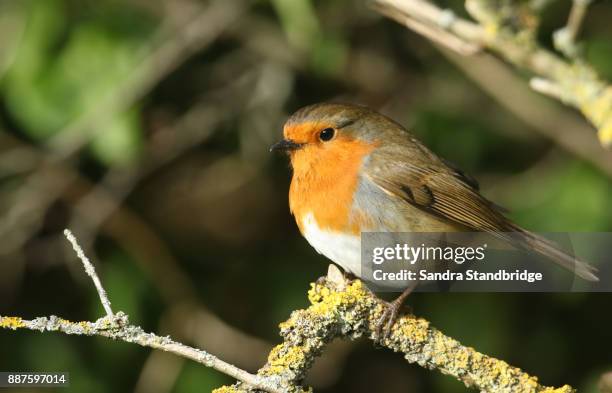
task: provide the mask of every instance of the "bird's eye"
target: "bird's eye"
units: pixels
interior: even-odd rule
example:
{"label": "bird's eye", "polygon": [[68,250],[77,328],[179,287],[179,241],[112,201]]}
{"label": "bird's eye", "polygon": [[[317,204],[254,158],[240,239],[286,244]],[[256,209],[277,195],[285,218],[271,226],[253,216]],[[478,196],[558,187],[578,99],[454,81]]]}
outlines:
{"label": "bird's eye", "polygon": [[326,128],[319,132],[319,139],[324,142],[330,141],[335,135],[335,129],[331,128]]}

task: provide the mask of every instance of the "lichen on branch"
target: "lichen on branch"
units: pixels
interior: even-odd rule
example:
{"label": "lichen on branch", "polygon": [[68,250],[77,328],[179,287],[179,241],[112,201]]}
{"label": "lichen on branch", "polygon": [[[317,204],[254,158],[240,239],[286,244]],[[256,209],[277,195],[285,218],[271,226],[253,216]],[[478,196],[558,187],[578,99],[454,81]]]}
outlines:
{"label": "lichen on branch", "polygon": [[[257,372],[260,376],[279,378],[287,392],[307,392],[301,385],[315,359],[323,350],[326,345],[336,338],[356,339],[363,337],[374,340],[377,325],[386,304],[372,293],[359,280],[349,281],[331,264],[328,277],[313,285],[308,294],[311,305],[306,309],[294,311],[289,319],[280,325],[283,342],[272,350],[265,366]],[[465,346],[455,339],[447,336],[435,328],[426,320],[407,313],[396,321],[388,337],[377,343],[381,346],[403,354],[406,360],[426,368],[436,370],[460,380],[467,386],[486,392],[528,393],[543,392],[569,393],[575,390],[567,385],[557,388],[542,386],[537,378],[505,362],[483,354],[470,347]],[[248,392],[253,390],[241,383],[216,389],[215,393]]]}
{"label": "lichen on branch", "polygon": [[[427,0],[376,0],[372,3],[378,11],[431,40],[463,55],[473,54],[477,51],[456,50],[460,47],[477,47],[490,50],[509,63],[522,70],[529,72],[540,83],[531,83],[531,87],[579,110],[597,129],[600,142],[604,147],[612,147],[612,86],[600,77],[588,63],[577,56],[565,58],[541,45],[536,39],[539,22],[539,15],[530,2],[519,2],[507,0],[465,0],[465,8],[476,22],[456,16],[452,10],[440,8]],[[562,53],[567,53],[567,41],[555,40],[556,49]],[[577,28],[573,22],[567,31],[571,31],[570,44],[572,48]],[[454,41],[459,41],[463,44],[459,47]],[[582,9],[581,16],[587,11]]]}
{"label": "lichen on branch", "polygon": [[[94,322],[86,321],[74,322],[55,316],[37,318],[29,320],[20,317],[0,316],[0,328],[12,330],[24,329],[42,332],[57,332],[72,335],[100,336],[169,352],[215,369],[241,381],[232,386],[224,386],[214,391],[218,393],[264,391],[275,393],[304,393],[312,389],[301,387],[309,369],[328,343],[337,338],[355,339],[363,337],[375,340],[377,325],[387,304],[370,292],[360,280],[349,281],[335,265],[330,265],[328,275],[312,285],[308,295],[311,305],[306,309],[293,311],[289,320],[280,325],[283,341],[270,352],[267,363],[255,374],[251,374],[228,363],[203,350],[185,345],[168,337],[145,332],[142,328],[129,323],[128,316],[120,311],[115,313],[110,306],[110,302],[98,276],[73,235],[67,229],[65,233],[85,267],[91,265],[88,273],[96,285],[102,305],[106,307],[107,315]],[[526,393],[546,392],[551,393],[570,393],[575,390],[568,385],[558,388],[547,387],[539,384],[538,379],[505,362],[480,353],[435,329],[428,321],[407,313],[396,321],[387,337],[376,342],[381,346],[403,354],[407,361],[455,377],[467,386],[476,388],[483,392]]]}
{"label": "lichen on branch", "polygon": [[168,352],[191,360],[224,373],[255,388],[272,393],[280,393],[286,391],[279,387],[277,382],[278,378],[267,378],[263,376],[251,374],[201,349],[189,346],[176,341],[167,336],[161,336],[146,332],[140,327],[129,323],[128,315],[120,311],[116,313],[111,309],[111,304],[106,292],[93,266],[78,243],[77,239],[67,228],[63,233],[69,241],[95,286],[100,298],[101,303],[107,314],[94,322],[88,321],[73,322],[53,315],[49,317],[40,317],[30,320],[14,316],[0,316],[0,328],[14,330],[22,329],[43,332],[57,332],[72,335],[99,336],[121,341]]}

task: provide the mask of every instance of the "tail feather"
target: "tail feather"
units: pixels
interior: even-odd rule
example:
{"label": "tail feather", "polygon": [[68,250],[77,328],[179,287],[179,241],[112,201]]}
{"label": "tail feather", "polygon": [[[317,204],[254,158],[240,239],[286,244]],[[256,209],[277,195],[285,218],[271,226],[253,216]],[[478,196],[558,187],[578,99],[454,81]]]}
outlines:
{"label": "tail feather", "polygon": [[518,240],[520,246],[525,249],[534,251],[548,258],[552,261],[582,278],[588,281],[596,282],[600,279],[596,276],[597,268],[560,249],[558,245],[543,237],[516,226],[513,230],[516,230],[520,237]]}

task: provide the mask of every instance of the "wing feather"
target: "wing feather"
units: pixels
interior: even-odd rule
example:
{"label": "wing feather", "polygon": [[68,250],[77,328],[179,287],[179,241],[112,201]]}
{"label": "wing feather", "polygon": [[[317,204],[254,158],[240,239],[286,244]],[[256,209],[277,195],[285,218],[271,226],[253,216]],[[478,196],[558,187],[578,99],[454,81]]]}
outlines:
{"label": "wing feather", "polygon": [[370,178],[372,182],[389,194],[394,195],[423,210],[442,217],[477,231],[497,232],[502,231],[511,231],[508,221],[492,202],[483,197],[471,184],[463,181],[455,174],[455,169],[448,167],[443,161],[433,162],[438,165],[417,166],[407,163],[413,161],[406,159],[395,160],[391,163],[386,160],[376,156],[379,152],[371,157],[366,175]]}
{"label": "wing feather", "polygon": [[412,138],[408,149],[405,144],[392,144],[380,148],[372,153],[364,169],[366,177],[389,195],[393,195],[425,211],[464,226],[471,230],[487,232],[517,247],[541,253],[562,266],[573,271],[586,280],[597,281],[596,268],[568,254],[546,239],[524,229],[507,219],[500,208],[480,194],[475,180],[453,166],[450,166]]}

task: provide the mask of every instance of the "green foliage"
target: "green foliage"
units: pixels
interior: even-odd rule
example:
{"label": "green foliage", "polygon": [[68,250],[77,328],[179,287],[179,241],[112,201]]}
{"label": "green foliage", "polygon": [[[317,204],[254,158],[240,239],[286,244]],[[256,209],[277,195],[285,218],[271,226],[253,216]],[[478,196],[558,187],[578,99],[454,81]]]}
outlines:
{"label": "green foliage", "polygon": [[[46,139],[56,134],[84,114],[92,111],[108,97],[116,93],[139,65],[152,28],[121,29],[121,23],[114,20],[112,12],[85,15],[80,19],[70,19],[65,13],[67,5],[62,1],[41,0],[24,2],[28,15],[28,22],[14,62],[4,78],[3,89],[7,107],[29,136],[38,140]],[[135,109],[104,118],[103,122],[95,126],[94,154],[107,165],[124,164],[137,157],[142,143],[142,132],[139,122],[139,112]]]}
{"label": "green foliage", "polygon": [[108,166],[116,166],[114,165],[126,166],[131,163],[137,158],[142,146],[142,136],[139,113],[138,109],[132,109],[117,115],[103,128],[96,132],[91,145],[92,150],[98,159]]}
{"label": "green foliage", "polygon": [[[612,190],[612,185],[608,179],[589,165],[572,161],[555,171],[551,171],[546,178],[540,179],[537,186],[522,197],[538,201],[513,212],[513,217],[524,225],[542,231],[559,231],[564,228],[571,228],[571,232],[590,231],[609,231],[612,223],[612,213],[609,208],[610,194]],[[530,197],[529,193],[534,193]]]}

